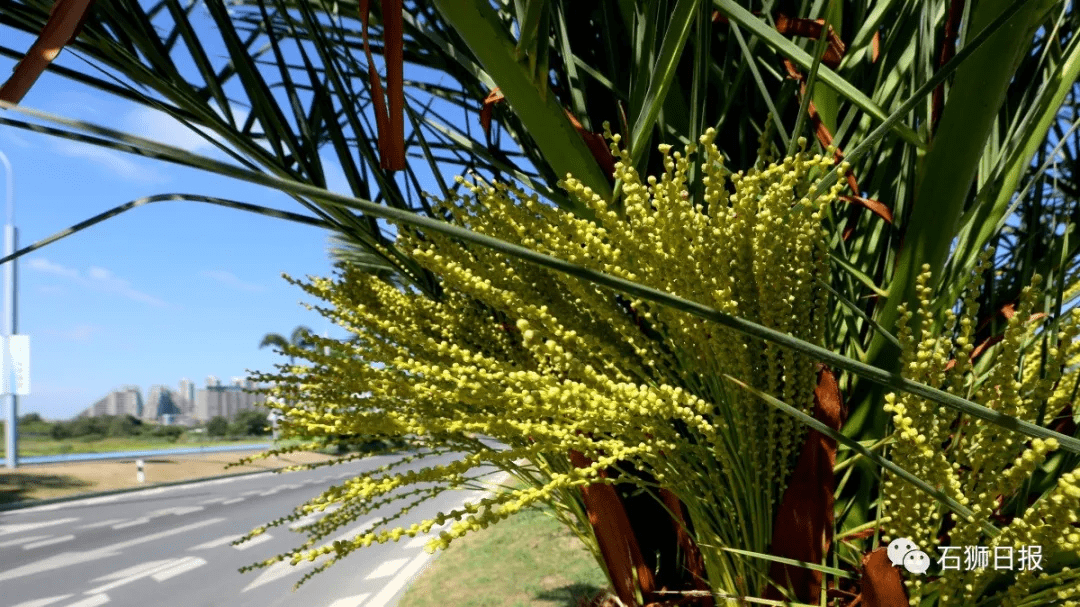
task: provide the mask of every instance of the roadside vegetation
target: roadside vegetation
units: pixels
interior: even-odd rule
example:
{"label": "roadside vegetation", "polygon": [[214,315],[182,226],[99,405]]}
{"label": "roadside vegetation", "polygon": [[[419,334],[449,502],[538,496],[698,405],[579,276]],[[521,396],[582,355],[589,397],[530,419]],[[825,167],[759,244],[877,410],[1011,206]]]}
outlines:
{"label": "roadside vegetation", "polygon": [[[39,414],[31,413],[19,418],[19,457],[28,457],[67,454],[178,448],[203,445],[237,445],[268,442],[269,432],[266,428],[266,412],[259,410],[241,412],[231,423],[223,418],[215,418],[203,426],[190,427],[150,423],[130,415],[86,417],[60,421],[45,420]],[[0,437],[0,446],[7,439]]]}

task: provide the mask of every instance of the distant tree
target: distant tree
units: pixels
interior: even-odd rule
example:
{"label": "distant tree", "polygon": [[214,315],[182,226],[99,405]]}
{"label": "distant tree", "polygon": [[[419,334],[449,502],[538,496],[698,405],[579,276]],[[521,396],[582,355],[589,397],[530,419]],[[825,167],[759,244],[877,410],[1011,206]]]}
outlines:
{"label": "distant tree", "polygon": [[95,436],[104,437],[107,433],[110,424],[111,424],[113,416],[90,416],[78,418],[69,423],[72,437],[82,437]]}
{"label": "distant tree", "polygon": [[37,413],[27,413],[19,418],[19,424],[26,424],[44,421],[41,416]]}
{"label": "distant tree", "polygon": [[244,436],[256,436],[265,435],[269,424],[266,413],[261,410],[245,410],[239,412],[231,425],[232,434]]}
{"label": "distant tree", "polygon": [[55,440],[62,440],[73,436],[71,425],[65,422],[57,422],[50,427],[49,434],[50,437]]}
{"label": "distant tree", "polygon": [[[294,329],[288,340],[283,335],[276,333],[267,333],[262,339],[259,345],[260,349],[270,346],[276,347],[284,351],[290,345],[297,348],[306,349],[313,347],[313,342],[310,337],[311,335],[311,329],[305,326],[301,325]],[[294,364],[295,355],[288,354],[290,365]]]}
{"label": "distant tree", "polygon": [[208,421],[206,427],[206,431],[209,436],[224,436],[228,434],[229,430],[229,422],[225,417],[217,416]]}
{"label": "distant tree", "polygon": [[172,442],[176,442],[184,433],[184,428],[180,426],[156,426],[151,433],[152,436],[165,438]]}
{"label": "distant tree", "polygon": [[108,426],[106,434],[111,437],[123,437],[132,436],[138,434],[141,429],[142,421],[130,415],[125,415],[121,416],[116,416],[111,419]]}

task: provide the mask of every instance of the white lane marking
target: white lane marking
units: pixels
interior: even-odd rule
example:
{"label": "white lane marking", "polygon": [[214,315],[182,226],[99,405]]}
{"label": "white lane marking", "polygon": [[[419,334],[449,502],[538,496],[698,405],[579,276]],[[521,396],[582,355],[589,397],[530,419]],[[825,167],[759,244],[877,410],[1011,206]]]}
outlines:
{"label": "white lane marking", "polygon": [[225,501],[228,497],[216,497],[218,498],[213,498],[205,500],[198,504],[205,505],[219,503]]}
{"label": "white lane marking", "polygon": [[240,550],[245,550],[254,546],[264,543],[273,539],[273,536],[267,533],[262,534],[254,537],[250,540],[240,545],[234,546],[235,549]]}
{"label": "white lane marking", "polygon": [[0,542],[0,548],[10,547],[51,537],[50,535],[44,535],[40,536],[34,536],[26,537]]}
{"label": "white lane marking", "polygon": [[293,490],[298,489],[302,486],[301,485],[289,483],[290,484],[284,484],[279,486],[278,488],[284,490]]}
{"label": "white lane marking", "polygon": [[349,597],[344,597],[337,600],[330,604],[328,607],[360,607],[370,594],[370,593],[361,594]]}
{"label": "white lane marking", "polygon": [[277,493],[281,490],[280,488],[276,488],[257,494],[262,497],[275,495]]}
{"label": "white lane marking", "polygon": [[241,495],[245,497],[249,497],[253,495],[258,494],[262,492],[262,490],[251,490],[253,491],[248,491],[241,494]]}
{"label": "white lane marking", "polygon": [[292,530],[297,530],[304,526],[309,525],[315,522],[320,518],[322,513],[317,512],[313,512],[303,516],[288,527]]}
{"label": "white lane marking", "polygon": [[244,536],[241,534],[236,534],[222,537],[215,540],[212,540],[187,549],[190,551],[208,549],[228,544]]}
{"label": "white lane marking", "polygon": [[109,545],[89,551],[66,552],[15,568],[0,572],[0,582],[30,575],[51,571],[57,569],[113,556],[119,552],[129,547],[161,539],[225,521],[225,518],[213,518],[173,529]]}
{"label": "white lane marking", "polygon": [[88,598],[78,602],[67,605],[64,607],[100,607],[100,606],[108,603],[111,599],[105,594],[100,594]]}
{"label": "white lane marking", "polygon": [[195,569],[207,564],[207,560],[197,557],[185,557],[168,569],[154,573],[151,577],[158,582],[162,582],[168,579]]}
{"label": "white lane marking", "polygon": [[291,524],[290,529],[294,531],[318,521],[324,516],[340,508],[342,504],[339,502],[328,506],[322,511],[315,511],[305,515]]}
{"label": "white lane marking", "polygon": [[76,535],[65,535],[31,543],[22,546],[25,551],[68,541],[75,539]]}
{"label": "white lane marking", "polygon": [[[330,558],[330,555],[323,555],[314,561],[302,561],[295,566],[286,561],[278,562],[268,568],[264,572],[241,591],[243,593],[281,578],[319,564]],[[381,521],[382,517],[377,517],[353,528],[324,545],[325,546],[331,545],[335,541],[344,540],[355,536]]]}
{"label": "white lane marking", "polygon": [[102,504],[129,498],[133,499],[148,495],[155,495],[163,492],[181,490],[188,491],[193,488],[234,482],[240,480],[251,480],[268,477],[275,474],[275,472],[265,472],[251,475],[232,477],[215,481],[205,481],[197,483],[184,483],[173,486],[127,492],[121,494],[75,500],[50,505],[38,506],[18,510],[17,514],[25,514],[54,511],[65,508]]}
{"label": "white lane marking", "polygon": [[74,517],[35,523],[28,523],[0,525],[0,536],[8,535],[46,527],[68,523],[80,520],[81,519]]}
{"label": "white lane marking", "polygon": [[424,552],[414,558],[392,579],[381,589],[365,607],[386,607],[390,602],[405,586],[415,575],[417,575],[427,562],[434,556]]}
{"label": "white lane marking", "polygon": [[407,558],[400,558],[386,561],[364,578],[367,580],[389,577],[393,575],[405,565],[410,560]]}
{"label": "white lane marking", "polygon": [[111,582],[85,592],[89,595],[102,593],[117,587],[125,585],[170,568],[177,564],[178,559],[166,559],[141,564],[94,579],[94,582],[108,581]]}
{"label": "white lane marking", "polygon": [[54,603],[74,596],[73,594],[65,594],[51,597],[33,600],[21,603],[14,607],[46,607]]}
{"label": "white lane marking", "polygon": [[278,562],[268,568],[241,591],[243,593],[286,576],[300,571],[314,564],[312,562],[304,561],[295,566],[283,561],[284,562]]}
{"label": "white lane marking", "polygon": [[222,501],[222,505],[228,505],[245,501],[245,497],[237,497],[239,498],[235,498],[227,500],[223,502]]}
{"label": "white lane marking", "polygon": [[95,523],[80,526],[79,529],[90,529],[102,527],[107,526],[118,523],[122,522],[126,519],[110,519],[108,520],[102,521]]}
{"label": "white lane marking", "polygon": [[149,515],[151,518],[169,515],[180,516],[204,510],[204,506],[182,506],[180,507],[174,507],[158,510]]}
{"label": "white lane marking", "polygon": [[213,518],[169,530],[111,545],[98,550],[103,550],[118,551],[132,546],[157,540],[166,537],[187,532],[195,529],[225,521],[225,518]]}
{"label": "white lane marking", "polygon": [[126,522],[112,525],[113,530],[117,530],[147,523],[150,521],[150,517],[142,517]]}

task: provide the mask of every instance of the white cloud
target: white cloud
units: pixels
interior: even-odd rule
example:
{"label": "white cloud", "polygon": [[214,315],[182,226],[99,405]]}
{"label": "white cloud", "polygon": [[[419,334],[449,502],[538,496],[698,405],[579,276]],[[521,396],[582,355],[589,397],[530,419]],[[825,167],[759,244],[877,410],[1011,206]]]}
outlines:
{"label": "white cloud", "polygon": [[[218,149],[211,141],[188,126],[164,112],[145,106],[140,106],[130,112],[126,118],[127,127],[132,134],[167,145],[180,148],[190,152],[204,154]],[[242,125],[248,115],[248,111],[238,106],[231,106],[234,119]],[[213,139],[221,141],[218,135],[207,129],[199,127],[199,130]]]}
{"label": "white cloud", "polygon": [[165,301],[133,288],[127,280],[117,277],[108,270],[100,267],[90,267],[87,271],[85,276],[75,269],[51,262],[43,258],[33,258],[27,262],[29,268],[45,273],[64,277],[81,286],[121,296],[125,298],[159,307],[164,307],[168,305]]}
{"label": "white cloud", "polygon": [[94,336],[103,333],[104,329],[98,326],[86,324],[79,324],[67,330],[44,329],[43,333],[61,338],[65,340],[81,343],[89,342]]}
{"label": "white cloud", "polygon": [[265,291],[265,286],[244,281],[230,272],[221,270],[215,270],[213,271],[204,271],[200,273],[203,276],[212,279],[221,284],[244,291],[255,292]]}
{"label": "white cloud", "polygon": [[114,174],[122,178],[133,181],[155,183],[162,183],[168,181],[168,177],[154,168],[142,166],[126,154],[113,150],[93,145],[62,139],[54,143],[56,151],[68,157],[84,159],[102,166]]}
{"label": "white cloud", "polygon": [[33,258],[27,261],[28,267],[37,271],[72,278],[78,278],[78,271],[49,261],[43,258]]}

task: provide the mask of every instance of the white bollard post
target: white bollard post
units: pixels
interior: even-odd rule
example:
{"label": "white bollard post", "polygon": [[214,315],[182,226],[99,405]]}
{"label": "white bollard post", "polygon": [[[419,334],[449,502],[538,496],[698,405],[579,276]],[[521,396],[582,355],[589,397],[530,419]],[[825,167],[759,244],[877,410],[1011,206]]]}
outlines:
{"label": "white bollard post", "polygon": [[144,461],[141,459],[136,460],[137,470],[137,482],[141,483],[145,483]]}

